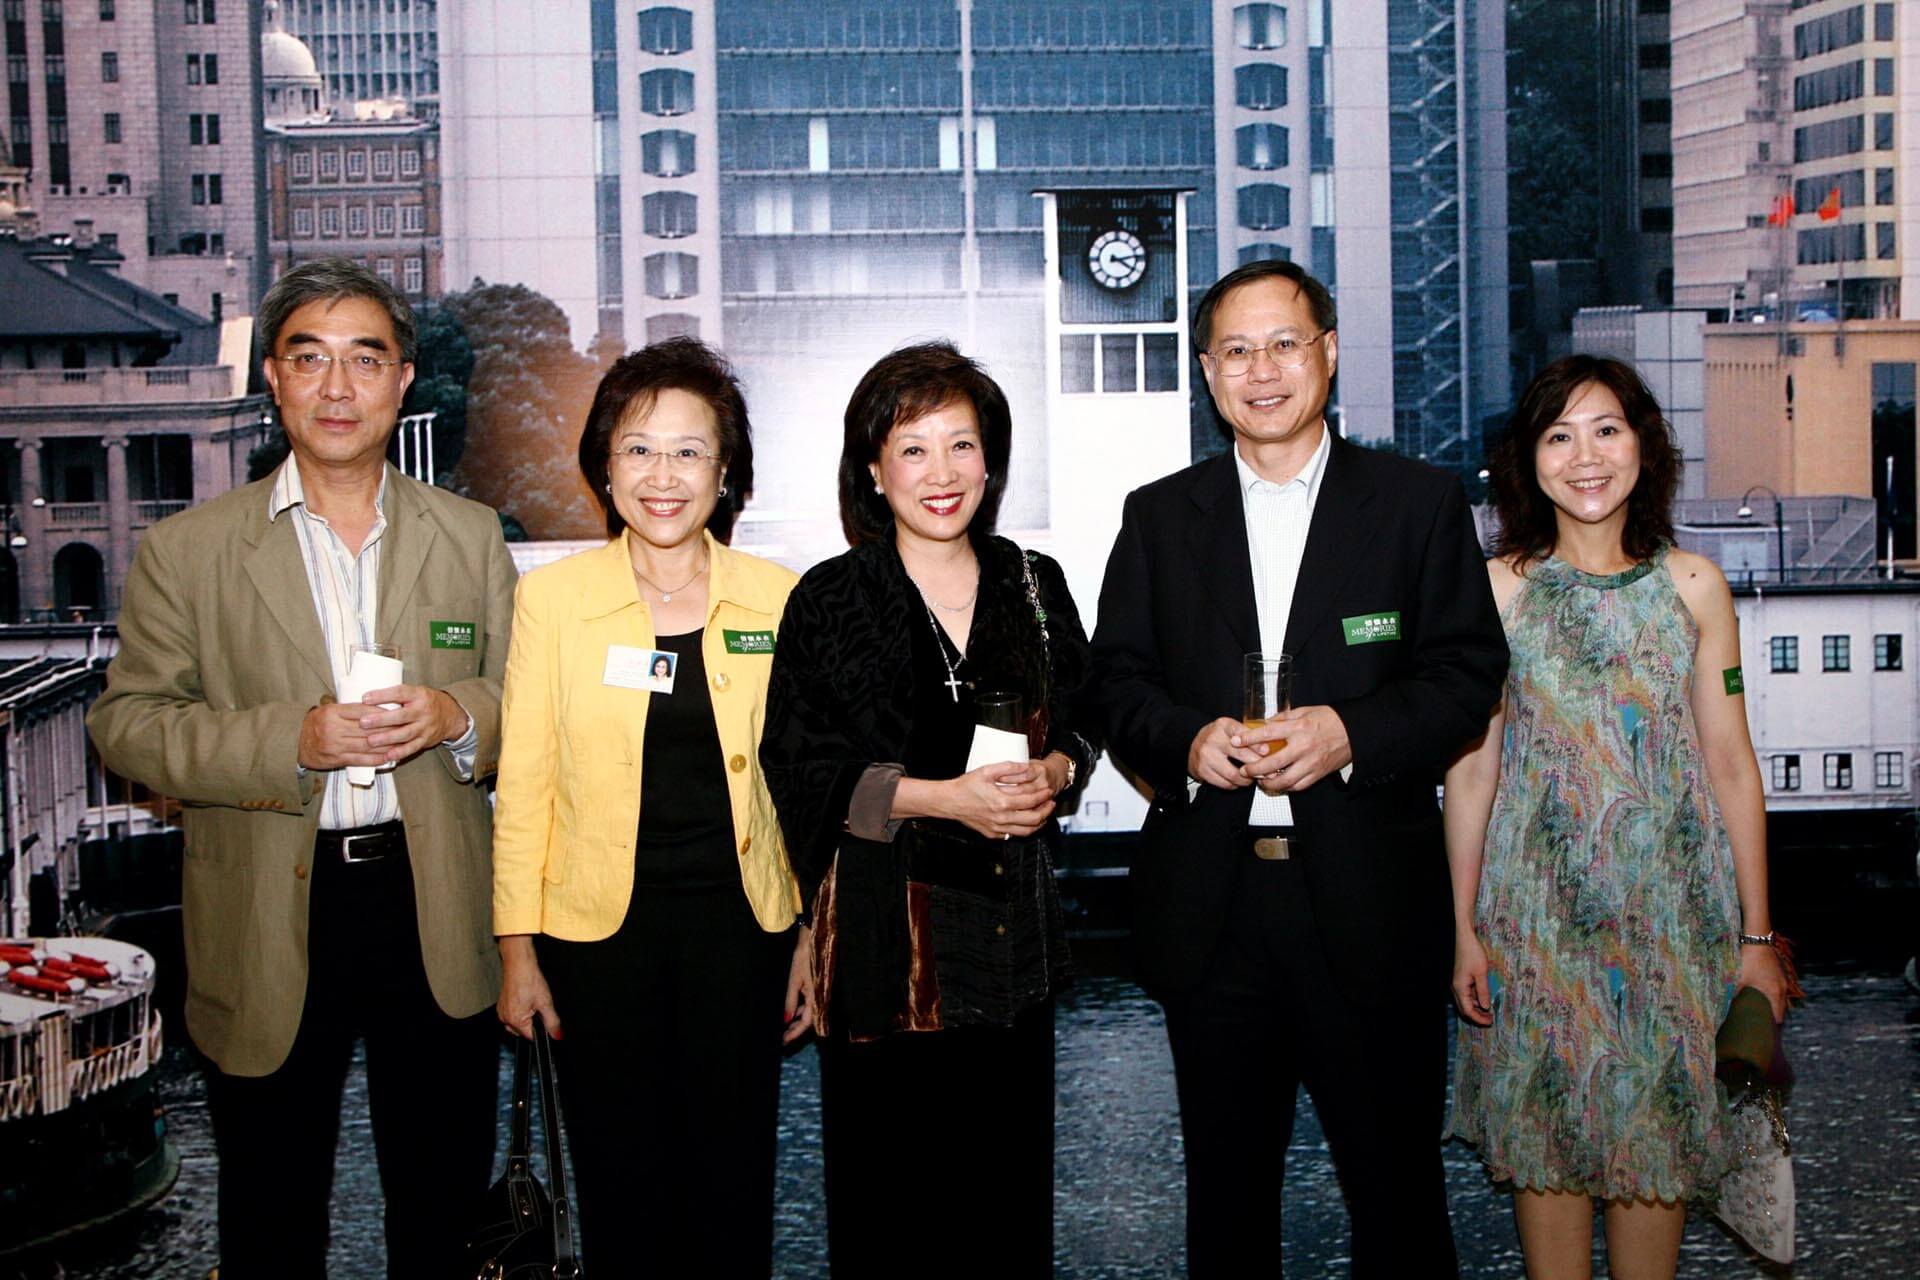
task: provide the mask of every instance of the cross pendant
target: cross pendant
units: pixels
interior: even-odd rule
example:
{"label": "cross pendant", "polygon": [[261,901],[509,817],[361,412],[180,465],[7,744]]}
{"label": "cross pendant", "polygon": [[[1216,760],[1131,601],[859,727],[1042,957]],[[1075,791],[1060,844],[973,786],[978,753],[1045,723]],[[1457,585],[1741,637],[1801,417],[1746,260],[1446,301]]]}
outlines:
{"label": "cross pendant", "polygon": [[952,699],[957,705],[960,683],[957,677],[957,673],[950,670],[949,677],[945,684],[949,688]]}

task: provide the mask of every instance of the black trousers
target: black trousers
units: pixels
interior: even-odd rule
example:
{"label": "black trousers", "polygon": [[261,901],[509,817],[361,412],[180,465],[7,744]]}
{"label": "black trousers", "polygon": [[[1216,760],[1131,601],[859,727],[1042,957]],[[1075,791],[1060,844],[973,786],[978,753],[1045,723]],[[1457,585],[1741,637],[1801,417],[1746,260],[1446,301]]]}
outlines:
{"label": "black trousers", "polygon": [[1011,1028],[964,1027],[856,1043],[839,1036],[820,1041],[822,1119],[830,1262],[834,1280],[941,1280],[945,1277],[1047,1278],[1053,1273],[1054,1006],[1049,1002],[1024,1010]]}
{"label": "black trousers", "polygon": [[562,1025],[555,1065],[579,1208],[583,1269],[592,1277],[701,1277],[705,1280],[765,1279],[771,1272],[775,1165],[784,996],[795,936],[761,930],[738,886],[712,891],[635,888],[624,922],[611,938],[586,944],[539,937],[535,946]]}
{"label": "black trousers", "polygon": [[1200,986],[1163,1000],[1175,1066],[1188,1178],[1188,1271],[1193,1278],[1281,1276],[1283,1159],[1293,1130],[1297,1086],[1304,1085],[1321,1119],[1351,1218],[1351,1274],[1357,1278],[1457,1276],[1441,1154],[1445,1101],[1447,1019],[1439,975],[1408,975],[1406,998],[1380,1007],[1357,1005],[1342,996],[1328,968],[1299,861],[1261,861],[1246,850],[1218,952]]}
{"label": "black trousers", "polygon": [[[239,1077],[208,1067],[208,1100],[219,1164],[218,1211],[222,1280],[304,1280],[326,1276],[332,1186],[344,1084],[355,1040],[364,1039],[372,1130],[385,1204],[387,1274],[397,1280],[457,1277],[465,1238],[477,1226],[495,1154],[499,1026],[491,1009],[464,1020],[446,1016],[430,992],[421,957],[410,865],[402,852],[377,861],[349,864],[324,853],[314,858],[309,914],[308,989],[299,1030],[286,1062],[269,1076]],[[358,1265],[350,1274],[365,1276],[373,1269]]]}

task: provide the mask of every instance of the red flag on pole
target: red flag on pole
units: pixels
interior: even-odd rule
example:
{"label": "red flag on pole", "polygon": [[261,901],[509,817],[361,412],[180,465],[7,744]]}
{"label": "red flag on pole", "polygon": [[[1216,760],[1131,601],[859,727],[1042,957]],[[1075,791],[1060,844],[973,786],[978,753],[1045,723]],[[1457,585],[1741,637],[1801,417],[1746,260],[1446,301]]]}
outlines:
{"label": "red flag on pole", "polygon": [[1841,215],[1841,190],[1836,184],[1830,191],[1818,208],[1818,216],[1823,221],[1836,221]]}
{"label": "red flag on pole", "polygon": [[1796,212],[1794,198],[1790,193],[1774,197],[1767,221],[1769,226],[1786,226],[1790,224]]}

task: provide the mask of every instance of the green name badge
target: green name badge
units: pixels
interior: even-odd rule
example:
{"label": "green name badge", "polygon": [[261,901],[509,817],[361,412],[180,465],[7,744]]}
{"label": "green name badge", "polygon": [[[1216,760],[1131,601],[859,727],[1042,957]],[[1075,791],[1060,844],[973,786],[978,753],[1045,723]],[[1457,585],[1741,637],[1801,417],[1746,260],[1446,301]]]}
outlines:
{"label": "green name badge", "polygon": [[1743,670],[1739,665],[1723,670],[1723,678],[1725,693],[1729,696],[1744,694],[1744,685]]}
{"label": "green name badge", "polygon": [[476,648],[475,624],[468,622],[432,620],[430,624],[430,644],[433,649],[459,649],[470,650]]}
{"label": "green name badge", "polygon": [[775,642],[774,632],[768,631],[738,631],[722,629],[727,652],[734,654],[759,654],[770,655],[774,652]]}
{"label": "green name badge", "polygon": [[1346,644],[1350,646],[1396,640],[1401,638],[1401,616],[1398,610],[1350,617],[1342,619]]}

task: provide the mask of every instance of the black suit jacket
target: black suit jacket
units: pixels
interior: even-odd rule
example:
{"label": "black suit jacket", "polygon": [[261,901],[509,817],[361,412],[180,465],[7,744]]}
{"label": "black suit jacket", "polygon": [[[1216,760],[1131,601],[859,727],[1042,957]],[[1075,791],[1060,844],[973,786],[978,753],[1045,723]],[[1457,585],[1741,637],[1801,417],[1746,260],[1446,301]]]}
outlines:
{"label": "black suit jacket", "polygon": [[[1351,781],[1334,774],[1292,797],[1304,875],[1331,970],[1349,998],[1377,1003],[1410,986],[1446,982],[1451,941],[1450,891],[1434,785],[1460,748],[1485,729],[1506,672],[1508,652],[1464,493],[1456,478],[1423,464],[1334,438],[1322,481],[1290,611],[1285,650],[1297,657],[1293,705],[1330,705],[1341,717],[1353,746]],[[1254,791],[1204,788],[1189,802],[1186,765],[1189,746],[1204,725],[1240,710],[1241,655],[1261,650],[1244,509],[1231,454],[1194,465],[1129,494],[1104,581],[1093,648],[1097,693],[1113,754],[1155,792],[1132,871],[1135,943],[1141,979],[1151,988],[1177,992],[1202,980],[1220,935]],[[1397,612],[1398,637],[1350,643],[1346,619]]]}

